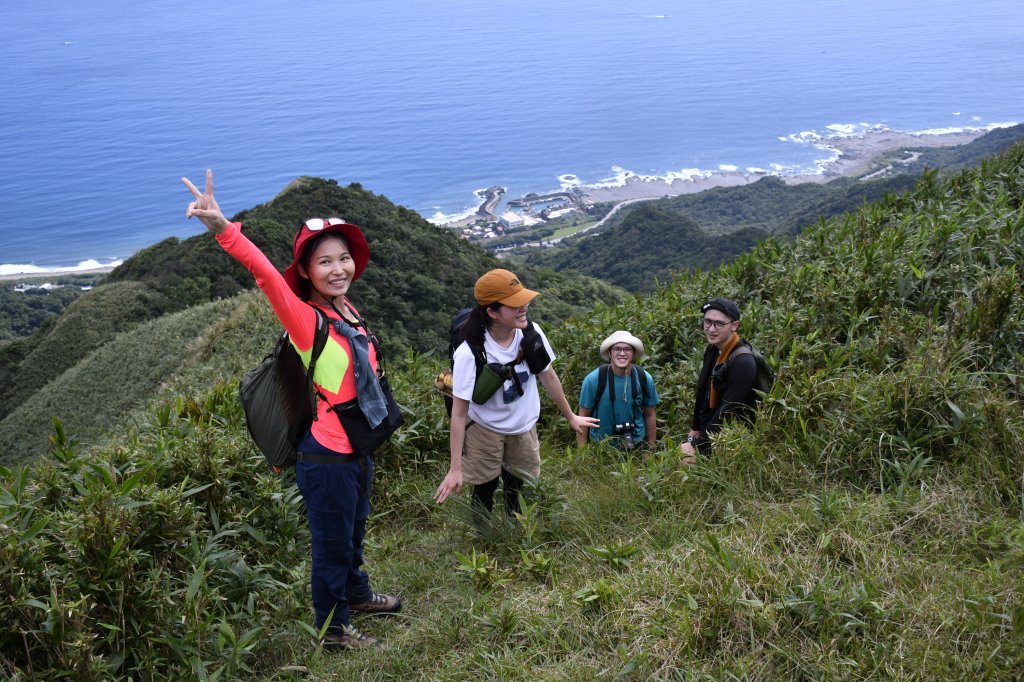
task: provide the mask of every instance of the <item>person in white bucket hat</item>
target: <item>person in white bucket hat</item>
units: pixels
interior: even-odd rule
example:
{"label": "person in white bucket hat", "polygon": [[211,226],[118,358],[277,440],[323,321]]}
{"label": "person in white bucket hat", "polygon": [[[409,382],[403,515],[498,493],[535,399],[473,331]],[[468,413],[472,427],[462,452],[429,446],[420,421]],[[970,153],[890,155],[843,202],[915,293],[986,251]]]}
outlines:
{"label": "person in white bucket hat", "polygon": [[579,415],[594,416],[600,420],[600,425],[577,435],[577,443],[581,446],[589,440],[599,441],[611,438],[615,446],[626,450],[644,444],[652,448],[656,445],[656,407],[660,402],[652,375],[635,364],[645,352],[642,341],[627,331],[619,330],[608,336],[600,345],[600,357],[607,362],[595,369],[585,377],[581,389]]}

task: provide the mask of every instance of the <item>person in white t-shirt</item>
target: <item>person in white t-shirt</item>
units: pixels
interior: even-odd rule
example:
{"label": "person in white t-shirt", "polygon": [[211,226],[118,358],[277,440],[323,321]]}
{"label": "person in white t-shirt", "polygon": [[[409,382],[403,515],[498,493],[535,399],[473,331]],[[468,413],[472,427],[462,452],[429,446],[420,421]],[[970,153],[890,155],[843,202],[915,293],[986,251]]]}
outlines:
{"label": "person in white t-shirt", "polygon": [[[527,289],[511,271],[495,268],[477,280],[474,290],[476,304],[463,328],[463,341],[455,351],[453,369],[453,403],[450,434],[450,468],[433,498],[441,504],[466,483],[473,485],[473,503],[482,511],[490,512],[498,482],[502,480],[506,511],[511,515],[519,511],[518,492],[526,478],[536,480],[540,473],[540,449],[536,426],[540,411],[538,378],[556,406],[577,434],[597,426],[598,419],[573,414],[560,381],[551,364],[555,356],[546,337],[537,325],[527,321],[528,306],[538,292]],[[478,354],[482,350],[479,362],[482,370],[478,378]]]}

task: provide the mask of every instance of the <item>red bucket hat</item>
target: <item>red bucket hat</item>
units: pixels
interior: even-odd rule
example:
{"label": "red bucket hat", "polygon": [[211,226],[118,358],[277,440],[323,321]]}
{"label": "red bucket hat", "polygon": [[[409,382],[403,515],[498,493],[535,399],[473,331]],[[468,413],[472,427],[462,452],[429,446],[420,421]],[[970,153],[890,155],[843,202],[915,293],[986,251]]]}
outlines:
{"label": "red bucket hat", "polygon": [[326,233],[335,233],[341,236],[346,242],[355,265],[355,269],[352,281],[357,280],[366,269],[370,255],[368,244],[360,228],[339,218],[310,218],[300,227],[293,240],[293,261],[284,271],[285,281],[297,296],[302,297],[308,293],[303,282],[309,282],[299,274],[299,260],[307,243],[313,238]]}

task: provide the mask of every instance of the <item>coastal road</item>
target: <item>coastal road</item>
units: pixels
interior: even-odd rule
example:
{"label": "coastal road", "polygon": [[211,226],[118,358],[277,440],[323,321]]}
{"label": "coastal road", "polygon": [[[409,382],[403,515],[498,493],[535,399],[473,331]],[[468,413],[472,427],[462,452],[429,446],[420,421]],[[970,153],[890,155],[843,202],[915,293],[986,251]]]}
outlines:
{"label": "coastal road", "polygon": [[[577,236],[601,227],[606,222],[610,219],[622,208],[630,204],[662,198],[663,197],[650,197],[636,198],[625,200],[614,205],[607,215],[594,224],[569,236]],[[561,241],[565,237],[560,237],[555,239],[545,240],[553,244]]]}

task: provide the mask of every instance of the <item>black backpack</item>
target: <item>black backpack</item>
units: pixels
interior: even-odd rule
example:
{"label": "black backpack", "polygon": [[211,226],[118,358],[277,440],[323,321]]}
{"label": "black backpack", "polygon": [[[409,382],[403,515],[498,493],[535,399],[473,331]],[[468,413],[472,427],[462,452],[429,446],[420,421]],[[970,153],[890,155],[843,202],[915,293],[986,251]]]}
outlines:
{"label": "black backpack", "polygon": [[287,332],[282,334],[271,351],[258,366],[244,375],[240,382],[239,392],[249,433],[275,473],[280,473],[283,468],[294,465],[296,458],[296,446],[303,437],[316,416],[316,391],[313,381],[315,365],[327,342],[330,324],[326,316],[318,309],[314,308],[317,314],[317,323],[308,371],[289,339]]}
{"label": "black backpack", "polygon": [[775,381],[775,374],[764,355],[757,349],[747,344],[742,344],[736,346],[731,353],[730,358],[743,354],[749,354],[754,358],[757,370],[755,381],[752,387],[756,393],[756,400],[759,401],[767,394],[771,391]]}

